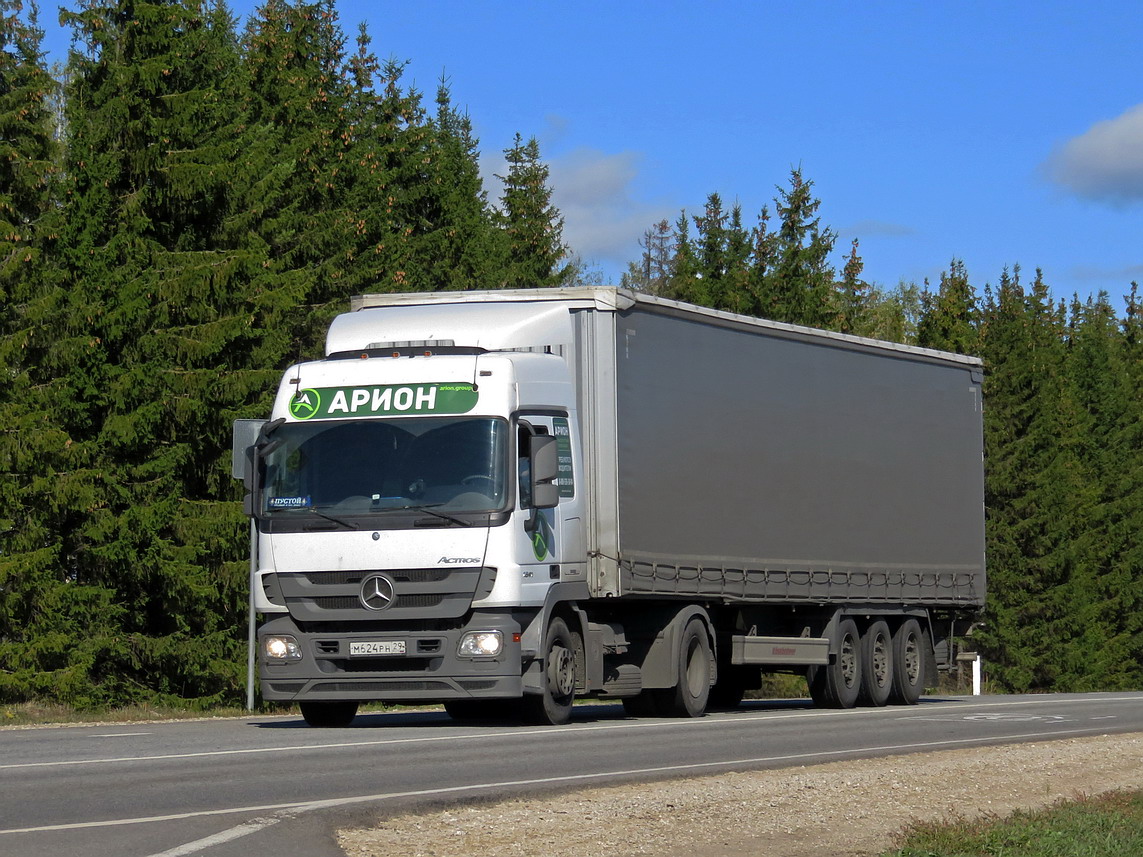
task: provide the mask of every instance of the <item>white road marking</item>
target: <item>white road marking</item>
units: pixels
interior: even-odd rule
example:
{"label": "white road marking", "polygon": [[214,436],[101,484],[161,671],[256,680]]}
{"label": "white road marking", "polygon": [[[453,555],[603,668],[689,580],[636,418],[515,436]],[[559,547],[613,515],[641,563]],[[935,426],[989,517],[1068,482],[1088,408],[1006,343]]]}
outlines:
{"label": "white road marking", "polygon": [[[843,717],[853,720],[862,717],[883,716],[897,709],[870,708],[842,710],[801,710],[789,713],[762,712],[756,715],[744,714],[715,715],[693,720],[659,719],[626,720],[621,722],[534,728],[525,730],[492,730],[487,732],[308,744],[147,755],[0,764],[0,770],[63,767],[103,764],[129,763],[227,756],[284,753],[330,749],[340,749],[475,740],[510,740],[514,742],[521,738],[551,734],[568,734],[581,731],[663,728],[684,729],[747,725],[762,721],[802,718]],[[931,703],[919,707],[924,713],[902,713],[898,719],[924,720],[929,712],[964,709],[966,704],[974,708],[1002,706],[1088,704],[1091,699],[1059,700],[1046,698],[1003,702],[969,702]],[[1140,702],[1143,698],[1137,695],[1132,697],[1108,698],[1101,702]]]}
{"label": "white road marking", "polygon": [[0,835],[111,827],[234,814],[278,812],[288,810],[303,812],[412,797],[574,783],[616,777],[670,776],[705,770],[799,762],[864,754],[891,754],[917,750],[933,751],[971,744],[985,746],[1011,741],[1025,741],[1035,739],[1057,739],[1105,732],[1101,727],[1036,733],[1020,733],[989,738],[982,741],[979,737],[909,744],[884,745],[838,750],[728,760],[520,780],[473,784],[400,792],[394,792],[256,806],[232,807],[156,816],[114,819],[20,828],[0,829]]}
{"label": "white road marking", "polygon": [[1042,715],[1027,713],[988,712],[962,715],[950,715],[931,717],[915,717],[910,719],[914,721],[925,722],[988,722],[1005,723],[1028,722],[1042,722],[1048,724],[1067,722],[1077,722],[1077,718],[1071,718],[1058,714]]}
{"label": "white road marking", "polygon": [[142,736],[154,734],[150,732],[128,732],[124,733],[105,733],[93,735],[89,737],[106,738],[114,738],[127,737]]}
{"label": "white road marking", "polygon": [[280,815],[262,818],[257,818],[216,834],[196,840],[150,856],[148,857],[184,857],[195,854],[208,848],[238,839],[244,836],[258,832],[281,821],[288,814],[284,813]]}

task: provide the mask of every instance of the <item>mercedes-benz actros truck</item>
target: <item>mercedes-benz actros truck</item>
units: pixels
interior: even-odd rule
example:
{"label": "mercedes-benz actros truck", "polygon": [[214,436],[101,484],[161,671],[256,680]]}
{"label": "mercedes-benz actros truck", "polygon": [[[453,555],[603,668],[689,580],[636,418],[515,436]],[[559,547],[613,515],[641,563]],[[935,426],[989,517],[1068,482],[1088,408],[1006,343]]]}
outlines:
{"label": "mercedes-benz actros truck", "polygon": [[362,295],[329,328],[324,358],[291,366],[283,376],[270,418],[236,428],[235,453],[244,470],[252,529],[252,609],[258,613],[257,666],[263,699],[298,703],[308,724],[348,725],[362,701],[442,705],[456,718],[520,718],[554,724],[567,721],[578,698],[618,699],[637,716],[700,716],[711,706],[736,705],[767,671],[803,673],[818,706],[914,704],[952,654],[951,641],[977,615],[985,596],[981,362],[975,358],[756,319],[609,287]]}

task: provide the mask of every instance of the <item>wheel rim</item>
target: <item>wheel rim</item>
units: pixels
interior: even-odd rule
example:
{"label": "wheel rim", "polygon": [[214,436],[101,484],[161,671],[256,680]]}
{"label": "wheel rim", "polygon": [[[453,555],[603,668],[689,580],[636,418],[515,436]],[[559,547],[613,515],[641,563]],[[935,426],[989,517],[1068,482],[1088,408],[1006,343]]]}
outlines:
{"label": "wheel rim", "polygon": [[857,680],[857,651],[854,639],[851,635],[847,635],[842,642],[838,659],[841,677],[846,687],[853,687]]}
{"label": "wheel rim", "polygon": [[878,634],[874,641],[872,656],[872,667],[875,680],[879,687],[886,687],[891,680],[890,669],[889,643],[884,634]]}
{"label": "wheel rim", "polygon": [[552,646],[548,661],[548,674],[549,686],[553,696],[561,699],[571,696],[574,690],[575,682],[575,668],[573,655],[570,649],[558,643]]}
{"label": "wheel rim", "polygon": [[910,685],[915,685],[919,679],[921,667],[920,651],[916,635],[909,634],[905,640],[903,650],[904,671]]}

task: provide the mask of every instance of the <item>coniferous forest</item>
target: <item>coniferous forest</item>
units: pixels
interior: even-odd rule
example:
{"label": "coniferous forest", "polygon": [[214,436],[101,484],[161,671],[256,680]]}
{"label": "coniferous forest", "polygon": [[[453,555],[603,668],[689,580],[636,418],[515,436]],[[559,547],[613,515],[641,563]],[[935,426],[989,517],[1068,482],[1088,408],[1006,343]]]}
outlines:
{"label": "coniferous forest", "polygon": [[[248,530],[230,472],[230,425],[235,418],[265,416],[281,369],[320,354],[326,326],[352,295],[368,292],[537,287],[583,281],[569,253],[537,143],[521,135],[501,143],[507,166],[494,199],[483,187],[471,121],[452,102],[446,79],[429,98],[403,82],[404,65],[378,59],[364,30],[348,40],[331,1],[268,0],[241,29],[223,2],[80,0],[63,16],[75,39],[65,66],[48,69],[34,10],[15,0],[0,0],[0,486],[0,703],[47,699],[81,707],[156,701],[203,707],[242,699],[245,677]],[[752,225],[713,193],[700,212],[650,226],[622,285],[726,310],[981,356],[985,362],[989,606],[974,636],[998,690],[1108,690],[1143,687],[1143,307],[1134,286],[1123,307],[1103,295],[1057,303],[1039,271],[1030,280],[1015,266],[976,288],[957,259],[936,282],[885,288],[864,282],[857,242],[845,249],[820,221],[812,182],[795,169]]]}

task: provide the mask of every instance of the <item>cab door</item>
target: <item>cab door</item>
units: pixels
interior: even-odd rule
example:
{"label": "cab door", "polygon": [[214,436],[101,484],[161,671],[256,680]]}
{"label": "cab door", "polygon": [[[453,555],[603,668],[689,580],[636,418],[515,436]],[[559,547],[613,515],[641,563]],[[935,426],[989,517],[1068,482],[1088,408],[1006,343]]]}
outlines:
{"label": "cab door", "polygon": [[[527,581],[565,581],[584,580],[586,575],[585,535],[577,487],[577,464],[575,452],[574,423],[567,415],[521,415],[517,423],[518,519],[517,553]],[[529,456],[532,450],[532,438],[539,436],[555,437],[557,451],[559,504],[553,508],[535,509],[530,495],[531,479]]]}

